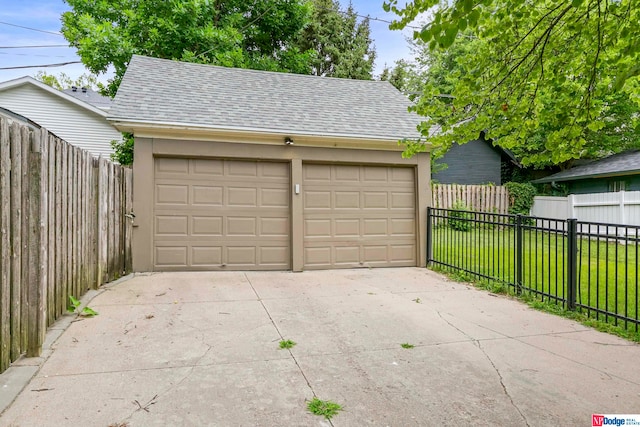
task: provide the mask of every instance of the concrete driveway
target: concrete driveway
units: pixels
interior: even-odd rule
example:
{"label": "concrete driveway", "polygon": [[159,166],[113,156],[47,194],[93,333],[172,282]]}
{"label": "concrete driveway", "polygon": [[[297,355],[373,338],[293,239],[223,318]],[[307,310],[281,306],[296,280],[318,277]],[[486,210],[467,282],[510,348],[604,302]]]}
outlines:
{"label": "concrete driveway", "polygon": [[[306,411],[306,401],[315,396],[340,403],[345,409],[331,420],[333,426],[518,425],[590,425],[592,413],[640,414],[640,346],[593,330],[571,321],[532,310],[521,303],[456,283],[425,269],[405,268],[287,273],[168,273],[137,276],[104,290],[89,303],[100,316],[70,323],[41,359],[23,359],[2,376],[5,390],[15,386],[17,372],[38,372],[0,418],[0,425],[25,426],[167,426],[318,426],[330,423]],[[292,350],[279,350],[280,339],[290,339],[298,343]],[[415,348],[403,349],[401,343],[414,344]],[[50,343],[56,338],[55,329],[49,336]]]}

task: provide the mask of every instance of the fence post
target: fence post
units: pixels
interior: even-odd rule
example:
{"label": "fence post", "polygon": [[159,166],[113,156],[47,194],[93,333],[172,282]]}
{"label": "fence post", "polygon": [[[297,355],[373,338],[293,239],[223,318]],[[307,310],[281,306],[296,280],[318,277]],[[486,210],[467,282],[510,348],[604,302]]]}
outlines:
{"label": "fence post", "polygon": [[567,220],[567,234],[568,256],[567,279],[567,309],[572,310],[576,309],[577,293],[577,272],[578,256],[577,233],[577,219],[572,218]]}
{"label": "fence post", "polygon": [[523,266],[523,233],[522,226],[523,222],[521,214],[517,214],[516,219],[516,255],[515,253],[516,261],[516,287],[515,291],[519,296],[522,292]]}
{"label": "fence post", "polygon": [[575,199],[575,195],[571,194],[567,196],[567,206],[568,210],[567,214],[567,218],[574,218],[576,217],[575,210],[576,205],[575,207],[576,202]]}
{"label": "fence post", "polygon": [[[625,190],[621,190],[619,193],[619,203],[620,221],[616,221],[620,224],[627,224],[626,209]],[[624,230],[622,230],[621,233],[624,233]],[[626,234],[622,234],[623,236]]]}
{"label": "fence post", "polygon": [[426,256],[427,257],[426,262],[426,266],[429,267],[432,257],[432,234],[433,230],[432,219],[432,208],[427,206],[427,227]]}

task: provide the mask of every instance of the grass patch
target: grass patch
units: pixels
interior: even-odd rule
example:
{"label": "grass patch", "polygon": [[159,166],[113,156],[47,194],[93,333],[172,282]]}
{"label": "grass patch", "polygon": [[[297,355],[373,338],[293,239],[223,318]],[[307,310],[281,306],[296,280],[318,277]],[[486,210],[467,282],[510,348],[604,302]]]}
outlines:
{"label": "grass patch", "polygon": [[537,310],[556,315],[576,321],[584,325],[595,329],[601,332],[609,333],[634,342],[640,342],[640,332],[630,329],[626,329],[622,326],[595,319],[586,314],[579,311],[573,311],[565,309],[562,305],[547,301],[541,301],[526,291],[520,295],[516,295],[511,288],[501,283],[485,279],[479,280],[467,275],[465,280],[460,280],[461,275],[444,268],[435,265],[432,270],[443,274],[456,281],[469,283],[475,287],[493,293],[508,296],[519,300],[525,303],[532,308]]}
{"label": "grass patch", "polygon": [[279,343],[279,348],[282,349],[290,349],[294,347],[297,343],[291,340],[281,340]]}
{"label": "grass patch", "polygon": [[331,401],[327,400],[321,400],[315,397],[307,403],[307,407],[309,411],[315,415],[322,416],[326,419],[329,420],[334,416],[338,414],[338,412],[343,410],[341,405]]}
{"label": "grass patch", "polygon": [[415,347],[415,345],[408,343],[402,343],[401,346],[402,348],[407,349],[411,349]]}
{"label": "grass patch", "polygon": [[[638,242],[621,240],[611,236],[600,240],[584,238],[578,238],[577,303],[630,318],[640,318],[639,296],[640,280],[638,269],[640,254]],[[447,226],[434,227],[433,242],[433,258],[452,267],[443,267],[453,275],[454,280],[468,282],[483,282],[483,286],[494,293],[506,293],[516,281],[516,237],[514,228],[500,228],[496,226],[476,227],[467,232],[454,230]],[[562,305],[568,294],[567,286],[568,252],[567,239],[560,233],[524,229],[522,233],[522,285],[542,302]],[[636,325],[609,315],[582,308],[582,313],[601,322],[631,328],[637,333]],[[486,276],[493,279],[486,279],[481,276]]]}

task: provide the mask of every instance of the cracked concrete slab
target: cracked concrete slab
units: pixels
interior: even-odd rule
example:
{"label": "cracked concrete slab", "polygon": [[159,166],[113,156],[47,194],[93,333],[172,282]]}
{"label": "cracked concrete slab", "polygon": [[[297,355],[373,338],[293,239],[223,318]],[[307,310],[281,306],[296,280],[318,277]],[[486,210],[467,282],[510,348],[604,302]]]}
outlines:
{"label": "cracked concrete slab", "polygon": [[333,421],[335,426],[364,425],[420,426],[441,424],[448,425],[521,425],[521,418],[503,392],[501,385],[487,360],[481,356],[481,351],[471,342],[464,342],[408,349],[403,349],[398,346],[390,350],[325,356],[298,357],[302,367],[312,380],[312,386],[320,397],[331,398],[344,404],[345,411]]}
{"label": "cracked concrete slab", "polygon": [[[27,385],[0,418],[0,426],[107,425],[126,422],[128,426],[167,425],[315,425],[319,426],[382,425],[588,425],[592,413],[638,413],[640,346],[590,329],[572,321],[532,310],[519,302],[449,280],[427,269],[404,268],[306,272],[302,273],[278,272],[166,273],[142,275],[106,288],[89,303],[100,315],[80,321],[68,315],[47,334],[48,351],[39,358],[21,359],[12,367],[30,375],[17,376]],[[315,396],[341,403],[345,409],[329,422],[306,411],[306,401]],[[290,350],[279,350],[278,343],[283,337],[298,343]],[[0,375],[2,385],[12,381],[14,392],[20,388],[8,373]],[[410,349],[400,348],[401,343],[416,345]]]}

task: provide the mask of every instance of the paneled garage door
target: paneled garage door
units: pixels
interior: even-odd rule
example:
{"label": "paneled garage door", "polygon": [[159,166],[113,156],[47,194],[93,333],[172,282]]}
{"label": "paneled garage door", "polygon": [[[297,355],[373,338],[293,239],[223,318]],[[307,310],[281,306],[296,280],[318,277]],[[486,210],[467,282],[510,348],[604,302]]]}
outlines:
{"label": "paneled garage door", "polygon": [[290,216],[289,165],[285,163],[257,162],[253,161],[155,158],[154,232],[154,267],[155,271],[172,270],[209,270],[214,269],[245,270],[282,270],[290,268]]}
{"label": "paneled garage door", "polygon": [[304,245],[304,268],[344,268],[366,266],[416,266],[416,222],[415,218],[416,202],[414,169],[397,167],[357,166],[313,164],[303,164]]}

